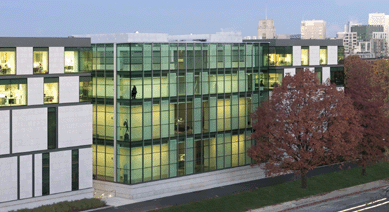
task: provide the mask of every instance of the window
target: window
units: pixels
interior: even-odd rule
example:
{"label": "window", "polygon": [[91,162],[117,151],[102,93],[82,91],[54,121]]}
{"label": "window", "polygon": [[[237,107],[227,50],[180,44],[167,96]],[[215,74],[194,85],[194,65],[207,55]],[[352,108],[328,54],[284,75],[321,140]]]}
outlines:
{"label": "window", "polygon": [[42,195],[45,196],[45,195],[49,195],[50,191],[50,173],[49,168],[50,170],[49,161],[49,153],[43,153],[42,156]]}
{"label": "window", "polygon": [[11,106],[26,105],[27,88],[26,83],[27,83],[27,79],[11,79],[9,80],[0,80],[0,106]]}
{"label": "window", "polygon": [[77,149],[73,150],[72,151],[72,191],[79,190],[79,150]]}
{"label": "window", "polygon": [[65,73],[87,72],[90,72],[92,69],[92,60],[93,62],[92,55],[92,49],[90,48],[67,48],[69,47],[65,48],[65,68],[64,66]]}
{"label": "window", "polygon": [[322,68],[320,67],[316,67],[315,70],[316,76],[319,81],[320,84],[322,84]]}
{"label": "window", "polygon": [[277,84],[280,85],[282,84],[283,74],[284,76],[283,70],[269,70],[269,73],[263,72],[260,73],[260,89],[274,89],[274,88]]}
{"label": "window", "polygon": [[335,85],[344,85],[344,71],[343,67],[331,67],[330,70],[330,75],[331,83],[335,83]]}
{"label": "window", "polygon": [[45,78],[44,81],[44,103],[47,104],[54,103],[58,103],[58,83],[59,79],[57,78]]}
{"label": "window", "polygon": [[292,64],[292,47],[290,46],[286,47],[269,47],[269,66],[291,66]]}
{"label": "window", "polygon": [[338,64],[344,64],[344,57],[345,59],[344,52],[344,46],[338,46]]}
{"label": "window", "polygon": [[327,48],[325,45],[324,47],[320,47],[320,65],[326,65],[327,63]]}
{"label": "window", "polygon": [[80,102],[87,101],[91,101],[92,97],[92,81],[91,77],[80,77],[79,84],[79,100]]}
{"label": "window", "polygon": [[48,48],[34,48],[33,51],[33,73],[36,74],[47,74],[48,72]]}
{"label": "window", "polygon": [[53,149],[57,148],[57,109],[54,107],[49,107],[48,110],[48,149]]}
{"label": "window", "polygon": [[15,74],[15,69],[16,65],[15,58],[15,48],[0,48],[0,75],[8,75]]}
{"label": "window", "polygon": [[301,65],[309,65],[309,47],[301,47]]}

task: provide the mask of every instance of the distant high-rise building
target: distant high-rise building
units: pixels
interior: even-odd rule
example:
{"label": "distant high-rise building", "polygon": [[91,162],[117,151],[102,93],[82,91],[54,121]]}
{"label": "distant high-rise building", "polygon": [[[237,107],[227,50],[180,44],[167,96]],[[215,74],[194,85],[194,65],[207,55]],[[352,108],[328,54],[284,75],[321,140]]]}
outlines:
{"label": "distant high-rise building", "polygon": [[260,19],[258,23],[257,36],[257,38],[262,39],[272,39],[276,37],[276,34],[274,24],[274,19]]}
{"label": "distant high-rise building", "polygon": [[326,22],[323,20],[304,20],[306,21],[301,21],[301,39],[325,39],[326,37]]}
{"label": "distant high-rise building", "polygon": [[[383,32],[386,32],[384,33],[389,34],[389,15],[385,15],[385,13],[369,13],[369,19],[368,21],[369,25],[382,25],[383,27]],[[388,45],[389,41],[389,36],[387,36],[386,38],[386,42]],[[386,55],[389,55],[389,49],[387,49]]]}

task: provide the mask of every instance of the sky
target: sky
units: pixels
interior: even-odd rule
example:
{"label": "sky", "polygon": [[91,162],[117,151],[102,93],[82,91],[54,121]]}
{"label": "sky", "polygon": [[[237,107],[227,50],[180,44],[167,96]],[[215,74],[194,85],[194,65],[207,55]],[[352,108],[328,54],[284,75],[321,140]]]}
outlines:
{"label": "sky", "polygon": [[389,14],[389,0],[383,0],[254,0],[194,0],[190,1],[162,0],[72,0],[0,0],[0,16],[2,20],[0,26],[0,37],[66,37],[71,35],[116,33],[133,32],[138,31],[142,33],[167,33],[171,35],[190,34],[212,34],[222,31],[228,31],[241,32],[243,36],[257,36],[258,19],[274,19],[277,34],[300,34],[300,28],[301,20],[324,20],[327,24],[327,37],[335,37],[336,33],[344,30],[344,26],[349,21],[356,21],[363,24],[368,24],[368,13],[379,12]]}

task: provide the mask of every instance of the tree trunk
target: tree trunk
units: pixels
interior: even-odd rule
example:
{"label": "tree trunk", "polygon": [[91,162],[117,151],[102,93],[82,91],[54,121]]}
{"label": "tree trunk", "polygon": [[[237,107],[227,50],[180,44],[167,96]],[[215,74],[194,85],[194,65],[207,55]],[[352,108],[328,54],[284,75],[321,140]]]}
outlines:
{"label": "tree trunk", "polygon": [[366,168],[366,164],[363,164],[362,167],[362,176],[367,176]]}
{"label": "tree trunk", "polygon": [[307,187],[307,179],[306,172],[302,172],[301,175],[301,188],[306,189]]}

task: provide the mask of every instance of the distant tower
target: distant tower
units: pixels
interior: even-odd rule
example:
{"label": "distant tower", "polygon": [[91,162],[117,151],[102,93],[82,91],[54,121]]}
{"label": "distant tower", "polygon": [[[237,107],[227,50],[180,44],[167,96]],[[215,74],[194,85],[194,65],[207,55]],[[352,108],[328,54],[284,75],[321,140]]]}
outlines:
{"label": "distant tower", "polygon": [[258,39],[274,39],[276,36],[274,24],[274,19],[260,19],[258,23],[257,35]]}
{"label": "distant tower", "polygon": [[325,39],[326,37],[326,22],[322,20],[304,20],[306,21],[301,21],[301,39]]}

